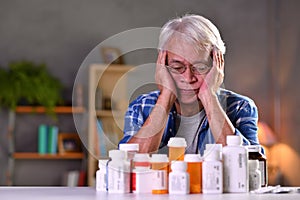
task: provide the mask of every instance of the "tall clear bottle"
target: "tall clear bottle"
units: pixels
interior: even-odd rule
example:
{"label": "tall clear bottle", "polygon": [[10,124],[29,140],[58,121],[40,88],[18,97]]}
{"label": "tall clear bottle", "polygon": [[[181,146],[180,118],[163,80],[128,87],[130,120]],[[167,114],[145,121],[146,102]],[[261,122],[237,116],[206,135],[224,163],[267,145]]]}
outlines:
{"label": "tall clear bottle", "polygon": [[223,191],[230,193],[245,193],[249,191],[249,183],[248,178],[249,174],[248,163],[248,151],[246,147],[242,146],[242,137],[238,135],[230,135],[226,137],[227,146],[223,147],[223,174],[224,172],[223,181]]}

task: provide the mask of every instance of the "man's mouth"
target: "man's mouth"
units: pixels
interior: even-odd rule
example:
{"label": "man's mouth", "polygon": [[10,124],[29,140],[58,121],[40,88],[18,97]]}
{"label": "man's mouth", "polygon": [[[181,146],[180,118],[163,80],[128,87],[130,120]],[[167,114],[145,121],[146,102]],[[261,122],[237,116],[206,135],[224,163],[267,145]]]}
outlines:
{"label": "man's mouth", "polygon": [[198,89],[179,89],[181,94],[192,95],[194,95],[198,93]]}

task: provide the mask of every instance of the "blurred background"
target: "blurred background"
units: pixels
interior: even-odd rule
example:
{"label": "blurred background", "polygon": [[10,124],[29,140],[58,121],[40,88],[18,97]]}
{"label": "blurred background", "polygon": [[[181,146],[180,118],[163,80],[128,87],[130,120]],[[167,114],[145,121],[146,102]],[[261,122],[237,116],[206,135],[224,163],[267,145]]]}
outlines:
{"label": "blurred background", "polygon": [[[241,93],[254,99],[259,110],[260,132],[260,139],[266,150],[269,164],[269,178],[270,184],[278,184],[290,186],[300,185],[300,147],[299,143],[300,117],[297,109],[300,105],[300,95],[299,91],[300,59],[297,55],[300,50],[300,30],[299,17],[300,1],[296,0],[191,0],[187,1],[175,0],[156,1],[134,0],[126,2],[122,0],[91,0],[87,1],[75,0],[0,0],[0,69],[7,70],[10,62],[23,60],[27,60],[37,63],[45,63],[48,71],[60,81],[63,86],[63,98],[66,105],[71,105],[74,82],[78,71],[84,59],[94,47],[111,36],[130,29],[145,27],[160,27],[169,19],[189,13],[200,14],[210,19],[219,29],[227,48],[225,59],[225,88]],[[61,176],[53,175],[55,171],[73,171],[77,169],[86,170],[86,157],[82,156],[79,160],[63,159],[54,160],[28,158],[23,160],[13,161],[13,185],[61,185],[63,181]],[[12,170],[10,161],[9,126],[9,112],[7,108],[1,108],[0,113],[0,185],[11,184],[8,180]],[[39,121],[41,117],[32,120],[32,115],[27,116],[22,114],[15,123],[16,130],[23,129],[19,137],[28,142],[21,144],[16,144],[16,148],[26,151],[35,151],[37,145],[33,145],[37,139],[29,140],[32,129],[31,121]],[[134,66],[156,62],[157,49],[142,49],[125,54],[122,63]],[[63,132],[76,132],[73,120],[68,118],[64,113],[59,125]],[[82,84],[83,107],[88,107],[88,77]],[[123,49],[126,42],[119,46],[114,43],[115,48]],[[98,63],[103,62],[100,51]],[[36,179],[43,176],[42,180]]]}

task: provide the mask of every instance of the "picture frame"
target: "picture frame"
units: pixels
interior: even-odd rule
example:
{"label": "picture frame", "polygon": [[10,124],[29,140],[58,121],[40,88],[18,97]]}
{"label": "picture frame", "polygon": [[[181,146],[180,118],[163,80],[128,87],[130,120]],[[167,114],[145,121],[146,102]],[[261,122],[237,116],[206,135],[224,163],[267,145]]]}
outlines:
{"label": "picture frame", "polygon": [[124,64],[120,49],[113,47],[102,47],[101,50],[102,57],[104,62],[108,64]]}
{"label": "picture frame", "polygon": [[80,138],[79,138],[78,134],[68,133],[59,133],[58,136],[58,150],[60,154],[76,152],[80,152],[82,151],[81,142]]}

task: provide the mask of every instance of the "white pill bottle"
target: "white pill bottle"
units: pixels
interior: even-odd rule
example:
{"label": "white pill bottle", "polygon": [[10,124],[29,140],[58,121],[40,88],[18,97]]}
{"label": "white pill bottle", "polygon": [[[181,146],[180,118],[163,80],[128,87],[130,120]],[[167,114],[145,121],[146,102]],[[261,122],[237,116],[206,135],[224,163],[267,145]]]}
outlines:
{"label": "white pill bottle", "polygon": [[108,192],[111,193],[129,193],[130,191],[130,164],[125,159],[125,152],[120,150],[110,150],[109,153],[109,157],[112,159],[108,162],[107,169],[107,176],[108,180],[107,182]]}
{"label": "white pill bottle", "polygon": [[169,194],[189,194],[190,192],[190,187],[189,183],[190,183],[189,175],[187,171],[187,163],[183,161],[172,161],[171,165],[171,169],[172,171],[169,175]]}

